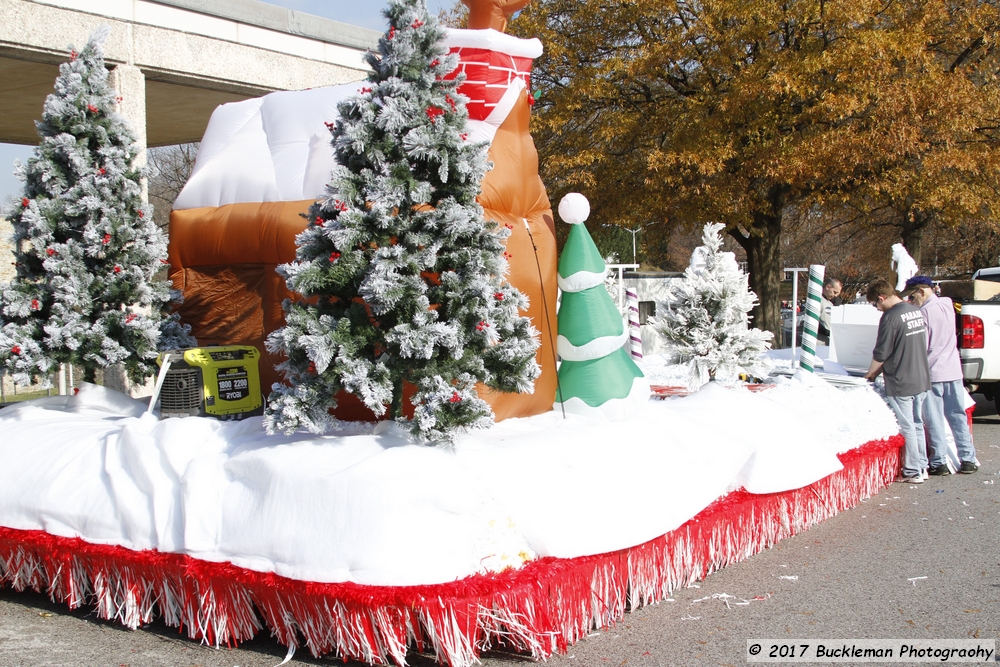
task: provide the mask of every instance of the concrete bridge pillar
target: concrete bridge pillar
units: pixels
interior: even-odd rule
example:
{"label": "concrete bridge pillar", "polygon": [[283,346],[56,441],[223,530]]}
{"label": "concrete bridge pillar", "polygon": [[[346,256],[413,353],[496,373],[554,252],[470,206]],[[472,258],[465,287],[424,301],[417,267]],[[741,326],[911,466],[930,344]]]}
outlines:
{"label": "concrete bridge pillar", "polygon": [[[144,73],[137,67],[123,64],[115,67],[110,71],[109,84],[114,87],[121,99],[118,106],[118,111],[128,122],[135,136],[139,151],[135,160],[135,166],[141,168],[147,166],[146,97],[146,86]],[[148,202],[148,186],[147,179],[143,178],[142,183],[142,197],[144,202]]]}

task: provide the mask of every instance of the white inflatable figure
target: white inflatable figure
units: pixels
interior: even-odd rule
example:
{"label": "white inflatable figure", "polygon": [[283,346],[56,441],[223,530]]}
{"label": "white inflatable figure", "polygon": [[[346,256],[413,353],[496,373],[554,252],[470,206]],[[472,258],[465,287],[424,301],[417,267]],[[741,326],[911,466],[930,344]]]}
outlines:
{"label": "white inflatable figure", "polygon": [[734,270],[738,270],[739,265],[736,259],[735,253],[731,252],[721,252],[722,258],[722,262],[729,266],[730,269]]}
{"label": "white inflatable figure", "polygon": [[693,273],[698,274],[702,273],[707,268],[707,252],[704,246],[697,246],[692,253],[690,261],[690,267]]}
{"label": "white inflatable figure", "polygon": [[[690,267],[695,274],[699,274],[705,271],[707,267],[707,249],[703,246],[698,246],[693,250],[690,262]],[[735,257],[735,253],[725,251],[722,255],[722,261],[734,268],[739,267]]]}
{"label": "white inflatable figure", "polygon": [[901,243],[892,244],[891,266],[897,275],[896,291],[902,291],[905,287],[906,280],[918,274],[919,269],[916,263]]}

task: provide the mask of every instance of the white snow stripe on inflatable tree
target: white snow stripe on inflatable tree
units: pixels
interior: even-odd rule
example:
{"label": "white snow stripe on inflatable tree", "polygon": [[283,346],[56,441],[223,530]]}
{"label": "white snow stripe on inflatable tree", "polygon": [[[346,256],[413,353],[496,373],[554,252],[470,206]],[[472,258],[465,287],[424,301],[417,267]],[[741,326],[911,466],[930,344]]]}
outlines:
{"label": "white snow stripe on inflatable tree", "polygon": [[557,278],[559,288],[564,292],[579,292],[594,287],[604,285],[608,272],[607,268],[602,272],[578,271],[567,277],[559,275]]}
{"label": "white snow stripe on inflatable tree", "polygon": [[557,347],[559,355],[563,360],[574,361],[582,361],[591,360],[606,356],[626,344],[629,339],[629,333],[626,329],[621,335],[607,336],[596,338],[581,346],[573,345],[568,339],[560,334],[557,339]]}

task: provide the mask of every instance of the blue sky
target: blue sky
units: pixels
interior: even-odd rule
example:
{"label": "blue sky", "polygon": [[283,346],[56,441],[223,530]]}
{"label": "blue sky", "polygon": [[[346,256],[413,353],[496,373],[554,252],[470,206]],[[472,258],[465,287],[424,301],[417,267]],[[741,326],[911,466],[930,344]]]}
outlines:
{"label": "blue sky", "polygon": [[[387,0],[269,0],[268,3],[352,24],[382,31],[385,27],[385,21],[380,11],[388,4]],[[6,202],[10,196],[20,194],[23,185],[13,177],[13,166],[14,160],[26,161],[33,147],[4,144],[0,144],[0,205]],[[428,8],[432,14],[436,14],[442,9],[451,8],[455,4],[454,0],[427,0]]]}
{"label": "blue sky", "polygon": [[[355,25],[366,27],[382,31],[386,26],[380,10],[388,4],[385,0],[268,0],[268,4],[273,4]],[[427,0],[428,9],[432,14],[436,14],[442,9],[451,8],[456,3],[452,0]]]}

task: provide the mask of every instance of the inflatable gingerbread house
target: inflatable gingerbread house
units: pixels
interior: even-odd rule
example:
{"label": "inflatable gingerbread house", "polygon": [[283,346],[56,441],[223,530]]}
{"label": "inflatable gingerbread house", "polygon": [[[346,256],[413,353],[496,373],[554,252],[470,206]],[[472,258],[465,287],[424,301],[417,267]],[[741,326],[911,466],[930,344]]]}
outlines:
{"label": "inflatable gingerbread house", "polygon": [[[334,164],[329,128],[337,116],[337,103],[364,87],[361,82],[325,88],[278,93],[218,107],[209,122],[191,178],[180,194],[171,213],[170,278],[185,298],[178,311],[201,345],[254,344],[262,352],[261,375],[264,388],[282,379],[273,367],[280,359],[267,353],[264,342],[268,334],[283,325],[283,300],[293,297],[275,268],[295,258],[296,237],[307,225],[302,215],[323,192]],[[527,314],[541,333],[537,360],[543,370],[532,394],[501,394],[480,386],[481,396],[491,404],[497,420],[550,411],[555,396],[556,246],[553,217],[547,195],[538,173],[538,155],[529,132],[531,63],[543,50],[538,39],[522,40],[492,29],[449,31],[445,44],[460,56],[460,65],[450,76],[466,76],[458,91],[469,98],[468,140],[490,142],[489,157],[494,165],[483,180],[479,201],[487,217],[512,230],[507,242],[511,283],[530,299]],[[375,416],[350,395],[338,396],[337,417],[350,420],[372,420]]]}

